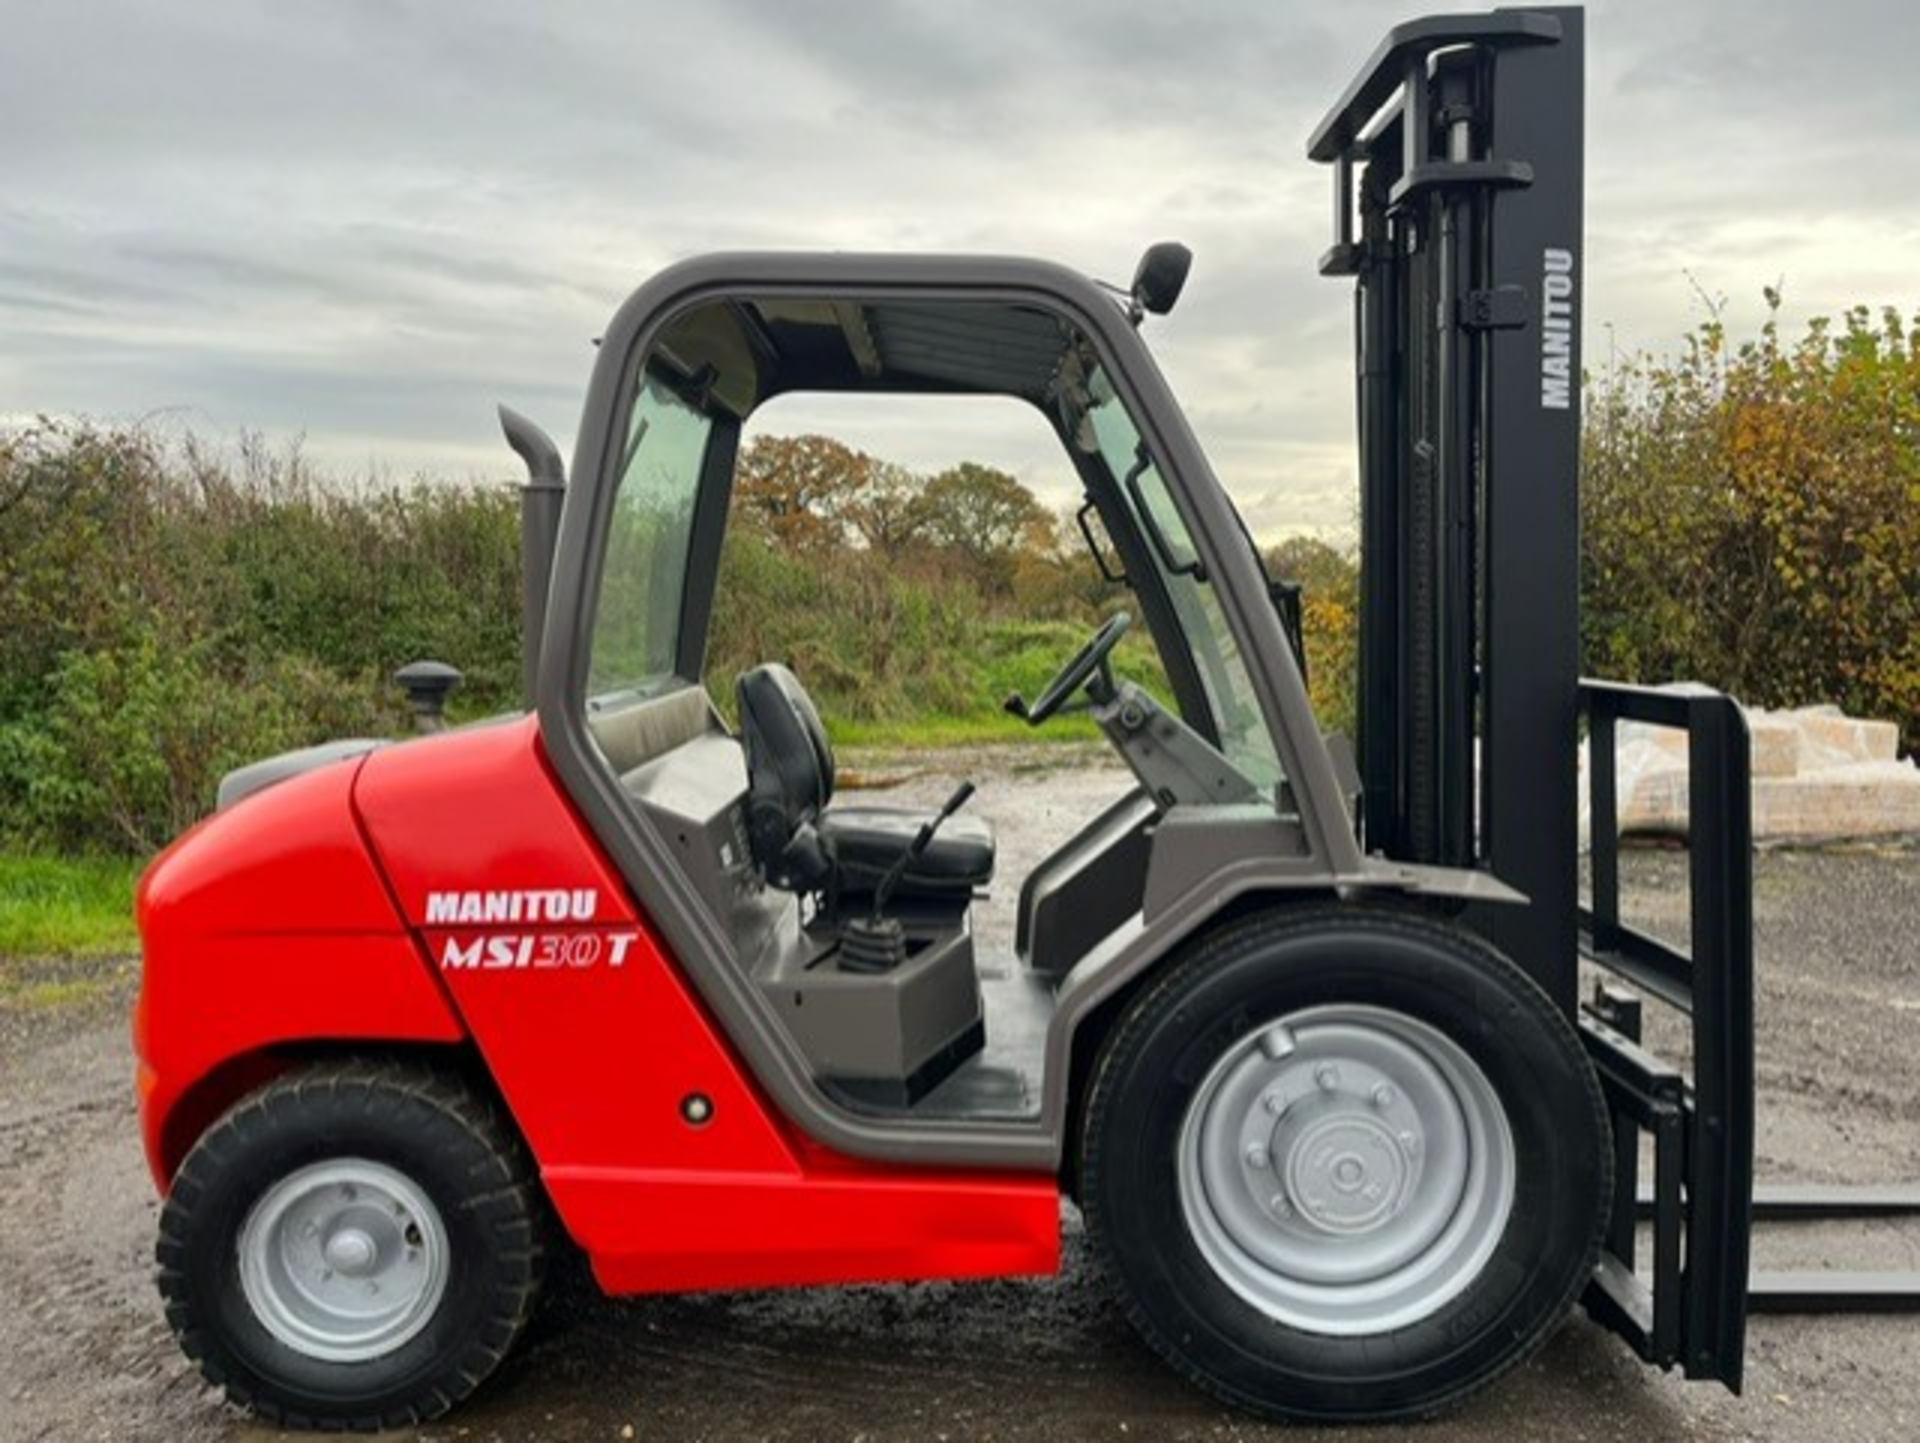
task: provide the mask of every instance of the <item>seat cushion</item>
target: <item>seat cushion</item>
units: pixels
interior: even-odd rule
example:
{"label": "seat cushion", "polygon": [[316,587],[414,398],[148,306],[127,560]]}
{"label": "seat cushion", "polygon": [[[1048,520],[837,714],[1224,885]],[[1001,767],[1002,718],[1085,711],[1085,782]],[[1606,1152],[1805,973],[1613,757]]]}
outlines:
{"label": "seat cushion", "polygon": [[[818,829],[835,859],[841,892],[855,894],[874,891],[932,813],[872,807],[833,807],[820,815]],[[904,897],[964,893],[991,880],[996,847],[991,826],[982,819],[958,814],[945,821],[925,851],[904,874],[894,895]]]}

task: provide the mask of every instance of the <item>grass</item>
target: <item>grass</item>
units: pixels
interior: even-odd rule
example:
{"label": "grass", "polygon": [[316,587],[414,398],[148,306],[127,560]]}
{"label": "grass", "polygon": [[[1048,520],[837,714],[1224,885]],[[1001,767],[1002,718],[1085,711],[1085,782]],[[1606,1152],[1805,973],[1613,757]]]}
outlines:
{"label": "grass", "polygon": [[[1036,729],[1006,714],[1001,700],[1015,691],[1032,700],[1091,636],[1090,628],[1070,623],[1002,621],[985,628],[977,654],[969,658],[967,691],[979,701],[972,710],[959,714],[927,714],[905,719],[858,720],[828,711],[826,721],[835,745],[908,749],[961,747],[987,744],[1044,745],[1098,740],[1099,729],[1085,716],[1065,711]],[[1157,656],[1142,632],[1125,638],[1112,655],[1112,665],[1119,678],[1139,683],[1170,704],[1171,689]],[[1087,699],[1083,692],[1072,698],[1071,706],[1083,709]]]}
{"label": "grass", "polygon": [[945,749],[982,745],[1046,745],[1093,741],[1101,735],[1092,721],[1084,716],[1061,716],[1036,729],[997,710],[969,716],[951,717],[936,716],[910,721],[836,721],[828,725],[834,746],[908,750],[923,749]]}
{"label": "grass", "polygon": [[60,858],[42,855],[0,855],[0,958],[93,957],[136,950],[137,940],[132,913],[134,887],[143,863],[128,858]]}

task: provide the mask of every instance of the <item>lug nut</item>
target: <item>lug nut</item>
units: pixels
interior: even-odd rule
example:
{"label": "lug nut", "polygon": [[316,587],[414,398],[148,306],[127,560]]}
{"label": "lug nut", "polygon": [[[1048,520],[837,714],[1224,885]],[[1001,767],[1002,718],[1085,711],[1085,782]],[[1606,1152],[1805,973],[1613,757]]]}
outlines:
{"label": "lug nut", "polygon": [[1293,1210],[1288,1198],[1283,1194],[1276,1194],[1270,1201],[1270,1209],[1276,1216],[1284,1219],[1292,1216]]}
{"label": "lug nut", "polygon": [[1383,1082],[1376,1085],[1372,1090],[1371,1097],[1374,1107],[1383,1110],[1390,1107],[1396,1099],[1396,1092],[1390,1084]]}
{"label": "lug nut", "polygon": [[1276,1089],[1266,1092],[1262,1098],[1262,1105],[1268,1114],[1277,1117],[1283,1114],[1287,1110],[1288,1102],[1283,1093]]}
{"label": "lug nut", "polygon": [[1245,1154],[1245,1160],[1249,1166],[1258,1169],[1264,1169],[1271,1165],[1271,1157],[1269,1151],[1264,1145],[1256,1143],[1248,1147]]}
{"label": "lug nut", "polygon": [[1330,1092],[1338,1087],[1340,1079],[1338,1069],[1330,1064],[1324,1064],[1316,1070],[1315,1077],[1316,1083],[1321,1090]]}

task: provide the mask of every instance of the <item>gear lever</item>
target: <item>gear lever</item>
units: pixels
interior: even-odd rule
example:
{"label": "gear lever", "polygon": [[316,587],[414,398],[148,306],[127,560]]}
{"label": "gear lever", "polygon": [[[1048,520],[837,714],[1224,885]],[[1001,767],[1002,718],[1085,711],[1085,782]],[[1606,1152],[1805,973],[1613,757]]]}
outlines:
{"label": "gear lever", "polygon": [[905,931],[898,918],[884,916],[885,907],[907,870],[926,850],[938,829],[970,799],[976,789],[971,781],[963,781],[936,814],[924,823],[876,887],[869,915],[847,923],[842,933],[839,966],[844,971],[873,974],[891,971],[906,959]]}

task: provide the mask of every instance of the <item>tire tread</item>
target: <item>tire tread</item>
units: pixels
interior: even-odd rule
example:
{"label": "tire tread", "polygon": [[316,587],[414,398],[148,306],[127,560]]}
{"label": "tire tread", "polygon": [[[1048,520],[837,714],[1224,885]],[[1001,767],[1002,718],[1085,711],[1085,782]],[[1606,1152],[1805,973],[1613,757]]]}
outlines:
{"label": "tire tread", "polygon": [[[1456,947],[1464,940],[1460,931],[1411,913],[1381,908],[1361,909],[1314,905],[1251,915],[1210,933],[1134,999],[1105,1040],[1089,1084],[1080,1149],[1079,1198],[1093,1251],[1113,1270],[1114,1244],[1100,1201],[1100,1149],[1092,1143],[1109,1123],[1117,1077],[1124,1062],[1158,1023],[1169,996],[1230,965],[1283,930],[1289,932],[1325,925],[1360,926],[1430,944],[1438,938]],[[1143,1339],[1187,1382],[1237,1408],[1266,1418],[1294,1422],[1394,1422],[1423,1420],[1446,1415],[1530,1360],[1556,1331],[1557,1322],[1542,1326],[1497,1362],[1410,1407],[1356,1413],[1295,1409],[1229,1386],[1197,1364],[1129,1286],[1118,1289],[1127,1318]],[[1584,1047],[1570,1021],[1512,962],[1482,944],[1485,959],[1523,985],[1513,989],[1531,1009],[1535,1020],[1563,1047],[1584,1059]],[[1602,1145],[1598,1149],[1599,1197],[1611,1197],[1614,1150],[1606,1144],[1607,1112],[1603,1092],[1591,1066],[1579,1069],[1591,1112],[1600,1124]],[[1597,1263],[1605,1229],[1598,1223],[1590,1232],[1582,1260],[1548,1313],[1562,1321],[1585,1288]]]}
{"label": "tire tread", "polygon": [[[415,1426],[441,1416],[473,1392],[506,1356],[531,1317],[543,1280],[546,1248],[540,1225],[545,1204],[532,1163],[514,1130],[502,1121],[495,1107],[449,1069],[393,1059],[355,1058],[314,1064],[280,1075],[243,1099],[204,1133],[177,1170],[162,1212],[155,1249],[156,1278],[168,1322],[184,1352],[232,1403],[277,1426],[305,1431],[344,1432]],[[221,1346],[196,1313],[189,1273],[188,1221],[220,1170],[233,1164],[249,1136],[268,1135],[300,1114],[318,1093],[334,1100],[357,1092],[367,1119],[391,1122],[405,1104],[426,1106],[464,1136],[439,1139],[441,1159],[452,1162],[470,1141],[487,1155],[477,1168],[494,1185],[466,1200],[495,1245],[489,1251],[503,1281],[492,1309],[478,1322],[464,1348],[422,1384],[419,1398],[376,1414],[313,1411],[292,1407],[230,1372]]]}

